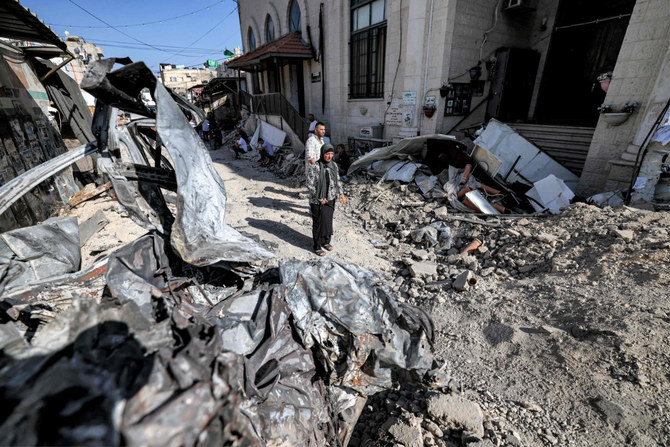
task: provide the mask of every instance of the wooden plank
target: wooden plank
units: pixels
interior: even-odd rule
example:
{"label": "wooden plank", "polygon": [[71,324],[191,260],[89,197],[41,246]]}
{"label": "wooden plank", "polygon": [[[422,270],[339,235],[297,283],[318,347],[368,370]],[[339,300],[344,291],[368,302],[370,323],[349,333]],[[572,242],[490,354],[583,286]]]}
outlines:
{"label": "wooden plank", "polygon": [[91,188],[90,186],[95,184],[89,184],[72,197],[68,202],[68,205],[73,208],[79,204],[90,199],[99,195],[111,188],[112,188],[111,182],[108,182],[100,186]]}

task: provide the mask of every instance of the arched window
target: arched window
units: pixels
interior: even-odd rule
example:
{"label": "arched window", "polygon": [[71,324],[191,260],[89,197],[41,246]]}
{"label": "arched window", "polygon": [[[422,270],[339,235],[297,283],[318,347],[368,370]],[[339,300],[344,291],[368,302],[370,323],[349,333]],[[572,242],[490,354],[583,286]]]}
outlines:
{"label": "arched window", "polygon": [[296,0],[292,0],[289,9],[289,32],[293,32],[296,31],[301,32],[301,15],[300,8]]}
{"label": "arched window", "polygon": [[275,30],[273,21],[270,15],[268,13],[266,20],[265,32],[266,42],[271,42],[275,40]]}
{"label": "arched window", "polygon": [[255,37],[253,33],[253,31],[251,27],[249,27],[248,32],[248,43],[249,47],[248,51],[251,51],[255,49],[256,47]]}

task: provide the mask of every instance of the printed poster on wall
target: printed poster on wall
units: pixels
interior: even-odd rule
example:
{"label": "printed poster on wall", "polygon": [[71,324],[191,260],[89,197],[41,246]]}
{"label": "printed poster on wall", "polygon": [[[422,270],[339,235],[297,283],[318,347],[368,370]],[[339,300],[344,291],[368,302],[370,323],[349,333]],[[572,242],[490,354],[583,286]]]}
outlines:
{"label": "printed poster on wall", "polygon": [[397,98],[393,98],[385,116],[385,124],[395,126],[402,126],[403,122],[403,113],[398,103],[399,102]]}
{"label": "printed poster on wall", "polygon": [[417,103],[417,92],[415,91],[403,91],[402,95],[403,103],[404,106],[415,106]]}

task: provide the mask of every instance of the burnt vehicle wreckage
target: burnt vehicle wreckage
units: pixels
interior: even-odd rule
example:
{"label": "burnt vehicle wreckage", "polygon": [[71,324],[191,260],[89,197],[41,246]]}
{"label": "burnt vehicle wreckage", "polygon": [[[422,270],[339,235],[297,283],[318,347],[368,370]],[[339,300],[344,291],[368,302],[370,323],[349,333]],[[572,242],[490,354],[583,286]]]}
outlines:
{"label": "burnt vehicle wreckage", "polygon": [[[189,124],[186,114],[201,120],[202,114],[165,89],[144,64],[114,58],[92,63],[81,86],[98,99],[92,127],[96,140],[28,171],[0,189],[0,205],[4,211],[15,198],[86,155],[94,154],[101,183],[110,180],[116,197],[130,217],[149,233],[80,271],[80,230],[74,217],[51,218],[41,224],[0,234],[0,394],[2,401],[1,445],[65,444],[84,445],[347,445],[368,396],[399,383],[433,377],[432,320],[423,310],[397,301],[381,277],[361,267],[336,261],[281,260],[278,267],[266,267],[274,254],[225,224],[226,192],[204,145]],[[115,124],[119,110],[144,116],[119,129]],[[149,88],[156,103],[156,114],[139,100],[143,88]]]}

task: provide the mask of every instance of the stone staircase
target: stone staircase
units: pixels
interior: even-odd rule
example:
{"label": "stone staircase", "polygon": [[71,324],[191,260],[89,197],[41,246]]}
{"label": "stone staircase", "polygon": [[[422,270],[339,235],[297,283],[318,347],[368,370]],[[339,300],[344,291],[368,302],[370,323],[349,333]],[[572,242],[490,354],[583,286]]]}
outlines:
{"label": "stone staircase", "polygon": [[634,171],[636,158],[639,150],[639,146],[634,144],[629,144],[625,152],[621,155],[619,159],[609,161],[610,166],[610,170],[608,175],[608,179],[605,185],[605,190],[610,191],[626,188],[630,185],[631,178]]}

